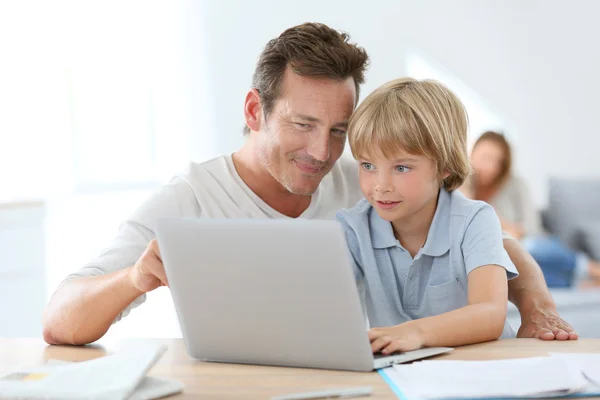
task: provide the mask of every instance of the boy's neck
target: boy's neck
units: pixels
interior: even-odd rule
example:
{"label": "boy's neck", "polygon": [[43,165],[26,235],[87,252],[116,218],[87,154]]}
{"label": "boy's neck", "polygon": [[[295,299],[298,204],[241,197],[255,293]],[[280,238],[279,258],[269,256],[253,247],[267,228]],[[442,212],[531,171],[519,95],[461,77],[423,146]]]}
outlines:
{"label": "boy's neck", "polygon": [[400,243],[411,255],[413,259],[420,249],[424,246],[437,208],[438,196],[436,196],[419,210],[414,214],[402,219],[391,222],[396,239],[398,239]]}

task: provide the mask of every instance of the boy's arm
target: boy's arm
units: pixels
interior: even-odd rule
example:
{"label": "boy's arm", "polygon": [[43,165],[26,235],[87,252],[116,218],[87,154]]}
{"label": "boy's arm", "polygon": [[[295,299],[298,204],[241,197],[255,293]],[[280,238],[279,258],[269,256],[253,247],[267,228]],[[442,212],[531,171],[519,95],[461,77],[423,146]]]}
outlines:
{"label": "boy's arm", "polygon": [[519,277],[510,281],[508,285],[509,300],[517,306],[521,315],[521,326],[516,337],[525,338],[539,338],[545,340],[574,340],[579,337],[573,328],[559,316],[554,302],[549,292],[543,275],[540,268],[534,259],[523,248],[518,241],[506,236],[503,241],[504,247],[519,273]]}
{"label": "boy's arm", "polygon": [[372,330],[372,346],[375,352],[379,349],[394,350],[402,349],[404,351],[425,346],[455,346],[497,339],[502,333],[506,316],[508,289],[507,277],[514,278],[517,272],[503,247],[501,226],[498,218],[492,207],[486,204],[478,207],[467,223],[461,242],[460,250],[468,279],[468,305],[443,314],[411,321],[391,328],[394,334],[390,335],[377,330]]}
{"label": "boy's arm", "polygon": [[372,329],[369,334],[373,351],[387,354],[397,351],[405,351],[417,349],[421,347],[456,346],[494,340],[501,336],[505,322],[507,305],[507,282],[505,269],[495,265],[488,265],[477,268],[468,275],[468,305],[464,307],[439,315],[410,321],[393,327]]}

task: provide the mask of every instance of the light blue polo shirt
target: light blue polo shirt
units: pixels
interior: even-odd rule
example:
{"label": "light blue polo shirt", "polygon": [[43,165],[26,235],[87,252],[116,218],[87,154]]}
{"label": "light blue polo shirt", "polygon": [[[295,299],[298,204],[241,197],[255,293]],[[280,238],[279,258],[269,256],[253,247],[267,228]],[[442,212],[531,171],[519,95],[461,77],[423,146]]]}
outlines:
{"label": "light blue polo shirt", "polygon": [[[437,208],[429,230],[426,242],[413,259],[410,254],[395,237],[391,223],[380,218],[375,209],[363,198],[353,209],[338,211],[337,216],[344,229],[354,271],[371,327],[393,326],[407,321],[440,314],[468,305],[468,274],[478,267],[493,264],[506,268],[508,280],[519,275],[503,246],[501,225],[495,211],[486,203],[468,199],[458,191],[448,192],[442,188],[439,194]],[[515,337],[514,332],[506,321],[502,337]]]}

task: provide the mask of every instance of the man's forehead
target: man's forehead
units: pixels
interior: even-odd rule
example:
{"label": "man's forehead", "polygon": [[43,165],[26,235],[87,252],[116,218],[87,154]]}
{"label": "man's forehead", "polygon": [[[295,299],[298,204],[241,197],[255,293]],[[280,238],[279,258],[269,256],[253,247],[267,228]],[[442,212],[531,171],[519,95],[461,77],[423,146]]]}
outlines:
{"label": "man's forehead", "polygon": [[356,89],[353,78],[349,77],[343,80],[334,79],[323,77],[318,77],[302,76],[295,73],[288,69],[283,78],[281,88],[281,97],[288,95],[295,98],[325,98],[333,96],[340,98],[344,97],[342,101],[350,100],[354,105],[356,98]]}
{"label": "man's forehead", "polygon": [[320,88],[315,85],[308,84],[306,85],[290,85],[284,89],[278,99],[276,108],[280,108],[281,112],[290,116],[304,117],[309,120],[328,120],[335,119],[337,123],[347,122],[351,115],[354,109],[354,89],[349,90],[337,85],[325,85]]}

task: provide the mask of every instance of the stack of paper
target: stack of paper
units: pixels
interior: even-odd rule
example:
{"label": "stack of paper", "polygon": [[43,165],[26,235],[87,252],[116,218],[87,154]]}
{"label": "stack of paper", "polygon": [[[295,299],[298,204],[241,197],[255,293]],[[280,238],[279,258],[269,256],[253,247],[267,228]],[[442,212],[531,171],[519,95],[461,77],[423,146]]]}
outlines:
{"label": "stack of paper", "polygon": [[600,396],[600,355],[592,354],[579,355],[571,354],[562,354],[553,356],[519,359],[484,361],[427,360],[407,365],[396,365],[379,372],[400,398],[417,399],[468,399],[501,398],[550,397],[576,395]]}
{"label": "stack of paper", "polygon": [[585,394],[600,393],[600,354],[580,353],[551,353],[552,357],[561,359],[566,362],[571,370],[579,372],[582,375],[587,379],[588,383]]}
{"label": "stack of paper", "polygon": [[0,376],[0,398],[53,399],[112,399],[145,400],[154,399],[182,391],[183,385],[176,381],[159,378],[146,377],[147,372],[163,354],[167,348],[163,345],[147,345],[137,348],[83,362],[52,361],[41,367],[27,368],[22,368]]}

